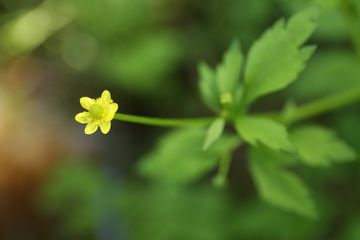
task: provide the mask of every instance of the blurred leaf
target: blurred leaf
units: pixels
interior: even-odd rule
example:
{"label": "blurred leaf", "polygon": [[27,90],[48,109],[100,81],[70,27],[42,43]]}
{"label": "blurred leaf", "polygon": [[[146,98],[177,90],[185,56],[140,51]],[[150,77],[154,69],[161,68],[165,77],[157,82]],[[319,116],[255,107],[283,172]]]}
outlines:
{"label": "blurred leaf", "polygon": [[245,71],[245,100],[248,104],[260,97],[269,93],[282,89],[295,80],[298,74],[303,70],[305,63],[312,54],[315,48],[311,46],[300,48],[303,42],[310,37],[315,25],[314,19],[316,15],[316,9],[310,8],[293,16],[286,26],[283,20],[280,20],[262,35],[259,40],[255,42],[250,50]]}
{"label": "blurred leaf", "polygon": [[243,57],[238,40],[234,40],[225,54],[222,63],[217,67],[216,71],[216,75],[217,85],[221,96],[230,94],[231,95],[239,84],[240,78],[241,69],[243,60]]}
{"label": "blurred leaf", "polygon": [[125,45],[121,45],[117,47],[110,48],[105,53],[100,63],[100,68],[104,73],[107,76],[117,84],[131,92],[140,93],[157,92],[160,85],[166,86],[174,83],[168,79],[176,66],[176,62],[180,59],[182,50],[177,36],[174,33],[160,32],[142,35]]}
{"label": "blurred leaf", "polygon": [[203,149],[206,150],[214,143],[220,138],[224,130],[225,124],[225,120],[222,118],[218,118],[212,123],[208,129]]}
{"label": "blurred leaf", "polygon": [[315,6],[319,9],[319,17],[317,21],[318,25],[317,31],[315,32],[314,37],[322,40],[329,41],[342,41],[348,39],[348,32],[346,20],[342,14],[340,10],[341,8],[342,0],[294,0],[290,1],[286,0],[278,0],[290,15],[308,7]]}
{"label": "blurred leaf", "polygon": [[254,240],[273,239],[282,239],[284,240],[289,239],[293,240],[316,239],[320,239],[320,236],[327,227],[327,219],[322,219],[322,221],[316,221],[293,214],[281,211],[277,208],[262,201],[251,199],[250,201],[242,203],[238,211],[234,211],[235,216],[233,221],[234,225],[234,230],[237,234],[234,239],[250,239]]}
{"label": "blurred leaf", "polygon": [[238,91],[241,70],[243,58],[238,41],[234,40],[227,51],[224,55],[222,63],[218,65],[215,72],[209,67],[206,64],[202,63],[199,68],[200,75],[201,77],[199,85],[202,95],[203,99],[208,106],[214,110],[218,112],[220,108],[219,103],[219,98],[221,104],[229,103],[233,103],[236,93],[238,96]]}
{"label": "blurred leaf", "polygon": [[67,2],[71,3],[76,10],[77,14],[77,24],[98,38],[104,40],[109,39],[113,39],[121,34],[123,36],[132,32],[142,26],[148,26],[155,22],[154,15],[149,13],[156,11],[155,5],[148,1],[144,0],[121,1],[105,0],[100,1],[96,0],[75,0],[77,1],[68,0]]}
{"label": "blurred leaf", "polygon": [[305,163],[314,166],[329,166],[333,162],[345,162],[349,161],[354,160],[356,156],[354,151],[344,142],[340,139],[337,138],[333,132],[327,129],[317,126],[304,126],[294,129],[290,134],[290,138],[296,147],[301,160]]}
{"label": "blurred leaf", "polygon": [[[222,41],[223,42],[227,43],[228,39],[233,39],[234,37],[241,39],[242,45],[247,48],[258,35],[271,18],[273,13],[272,10],[276,6],[275,1],[253,0],[247,0],[235,1],[231,0],[226,2],[212,1],[215,3],[212,9],[212,18],[210,24],[209,24],[216,37],[221,37]],[[218,32],[221,32],[221,36],[219,36]],[[219,11],[220,8],[224,10]]]}
{"label": "blurred leaf", "polygon": [[360,219],[358,215],[354,215],[356,216],[349,219],[348,218],[347,224],[345,227],[343,232],[338,239],[340,240],[344,239],[349,240],[356,240],[360,239]]}
{"label": "blurred leaf", "polygon": [[[107,179],[98,168],[94,168],[81,162],[64,164],[53,171],[51,177],[45,188],[43,195],[44,200],[42,206],[49,213],[57,213],[61,221],[61,231],[67,239],[70,236],[83,236],[90,233],[93,233],[104,224],[105,224],[108,218],[112,218],[115,213],[111,210],[113,202],[117,199],[119,191],[119,187]],[[114,236],[118,236],[118,228],[112,228],[108,225],[107,231],[113,231]]]}
{"label": "blurred leaf", "polygon": [[0,40],[0,45],[1,57],[3,58],[20,54],[28,53],[45,42],[49,38],[58,31],[73,21],[74,15],[74,11],[64,2],[45,1],[38,6],[24,12],[23,12],[10,21],[9,21],[0,29],[0,33],[2,36]]}
{"label": "blurred leaf", "polygon": [[283,150],[291,152],[295,150],[293,146],[288,137],[287,131],[285,127],[279,123],[275,122],[272,120],[266,118],[250,116],[242,116],[237,119],[235,125],[236,125],[236,129],[239,135],[252,145],[256,146],[261,143],[275,150]]}
{"label": "blurred leaf", "polygon": [[347,51],[335,50],[319,52],[310,62],[309,66],[304,71],[299,79],[290,90],[289,95],[297,98],[303,100],[320,97],[325,95],[329,95],[337,93],[342,90],[347,90],[360,85],[360,60],[352,53]]}
{"label": "blurred leaf", "polygon": [[337,133],[347,142],[352,145],[359,155],[360,153],[360,127],[355,127],[353,126],[357,126],[360,121],[360,107],[358,104],[355,108],[351,108],[344,111],[341,111],[335,114],[334,115],[332,119],[333,123],[333,128],[335,128]]}
{"label": "blurred leaf", "polygon": [[15,10],[27,8],[32,7],[38,5],[43,1],[39,0],[15,0],[17,1],[11,0],[3,0],[1,1],[2,5],[7,9],[5,10]]}
{"label": "blurred leaf", "polygon": [[337,8],[330,8],[325,6],[321,9],[319,18],[318,23],[318,30],[315,35],[316,38],[321,40],[338,42],[346,40],[348,37],[348,32],[346,20],[342,14],[339,7]]}
{"label": "blurred leaf", "polygon": [[232,150],[237,146],[238,140],[236,137],[224,136],[215,143],[207,151],[203,151],[203,144],[205,137],[205,131],[202,129],[179,129],[168,134],[160,140],[154,151],[140,161],[139,168],[141,174],[151,178],[165,182],[184,184],[191,182],[199,178],[215,167],[220,157]]}
{"label": "blurred leaf", "polygon": [[228,221],[231,214],[231,202],[227,201],[223,192],[208,188],[203,187],[181,188],[176,188],[163,185],[156,185],[149,187],[135,187],[130,185],[124,193],[123,198],[122,210],[130,233],[130,239],[139,240],[147,239],[166,240],[182,240],[186,239],[207,240],[229,239],[229,225]]}
{"label": "blurred leaf", "polygon": [[261,147],[252,147],[250,151],[249,162],[250,160],[250,170],[260,195],[266,201],[286,210],[292,211],[304,216],[313,218],[317,216],[316,210],[308,191],[307,187],[304,184],[296,175],[282,168],[280,159],[285,157],[282,153]]}
{"label": "blurred leaf", "polygon": [[288,33],[293,40],[297,47],[303,44],[304,44],[314,31],[316,27],[315,19],[317,19],[318,14],[318,10],[315,8],[309,8],[309,9],[302,11],[295,15],[288,21],[287,28]]}
{"label": "blurred leaf", "polygon": [[58,43],[51,46],[48,45],[47,47],[50,51],[57,52],[60,54],[64,62],[69,66],[78,71],[83,71],[88,70],[93,66],[97,59],[99,54],[99,48],[98,43],[92,36],[79,32],[74,31],[73,33],[68,33],[60,40],[60,44]]}
{"label": "blurred leaf", "polygon": [[208,107],[216,112],[219,111],[220,107],[219,98],[219,94],[216,83],[216,77],[214,71],[205,63],[201,63],[199,66],[198,70],[200,77],[199,83],[199,87],[202,99]]}

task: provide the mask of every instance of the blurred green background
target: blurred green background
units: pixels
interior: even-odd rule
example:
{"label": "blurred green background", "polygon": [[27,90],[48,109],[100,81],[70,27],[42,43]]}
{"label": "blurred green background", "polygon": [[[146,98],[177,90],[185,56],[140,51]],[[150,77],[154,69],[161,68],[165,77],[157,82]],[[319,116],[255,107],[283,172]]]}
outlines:
{"label": "blurred green background", "polygon": [[[286,17],[310,5],[318,5],[321,9],[319,27],[311,41],[318,45],[318,49],[297,81],[287,90],[263,99],[256,104],[257,110],[279,110],[287,99],[302,103],[360,85],[360,0],[103,0],[0,0],[0,239],[9,240],[74,239],[175,240],[292,239],[360,240],[360,166],[358,161],[323,169],[301,168],[301,174],[311,189],[320,213],[319,220],[310,220],[268,205],[259,199],[249,174],[243,148],[236,151],[229,176],[229,186],[222,191],[213,187],[210,175],[183,186],[145,178],[136,170],[137,163],[148,156],[159,140],[169,130],[118,122],[114,122],[110,134],[105,136],[99,133],[89,136],[83,135],[83,127],[74,121],[74,115],[80,111],[79,98],[83,96],[96,97],[105,89],[109,89],[121,112],[163,117],[185,117],[206,116],[210,113],[200,100],[197,88],[197,63],[202,60],[215,64],[233,38],[238,38],[246,51],[261,33],[279,17]],[[360,154],[360,107],[358,103],[312,120],[333,129]],[[164,169],[165,176],[175,170]],[[187,153],[174,152],[180,156]]]}

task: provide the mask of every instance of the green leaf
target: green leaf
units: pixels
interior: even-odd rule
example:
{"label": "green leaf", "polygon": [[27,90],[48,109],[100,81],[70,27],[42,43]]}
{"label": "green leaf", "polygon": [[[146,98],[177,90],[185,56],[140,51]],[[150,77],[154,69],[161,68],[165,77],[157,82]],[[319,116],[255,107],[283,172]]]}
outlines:
{"label": "green leaf", "polygon": [[238,41],[233,41],[226,53],[224,55],[223,62],[217,67],[216,74],[217,85],[221,96],[220,95],[221,100],[225,102],[227,101],[226,97],[228,96],[231,98],[235,90],[239,83],[241,70],[243,59],[243,55],[240,48]]}
{"label": "green leaf", "polygon": [[304,43],[311,35],[314,31],[316,27],[316,23],[315,22],[318,17],[319,13],[318,9],[314,7],[315,8],[309,8],[305,10],[300,12],[292,17],[288,22],[287,26],[287,30],[289,33],[295,44],[298,46]]}
{"label": "green leaf", "polygon": [[236,129],[240,136],[246,141],[255,146],[258,145],[259,142],[275,150],[284,150],[289,152],[293,152],[295,150],[293,144],[290,142],[286,128],[281,124],[272,120],[266,118],[250,116],[243,116],[238,118],[235,124]]}
{"label": "green leaf", "polygon": [[225,135],[210,147],[207,151],[203,151],[203,142],[205,137],[205,133],[204,129],[190,128],[192,129],[182,129],[174,131],[168,134],[161,139],[154,151],[140,161],[139,168],[140,173],[153,179],[168,182],[179,184],[185,184],[196,180],[215,167],[218,162],[219,158],[233,150],[239,144],[239,139],[236,137]]}
{"label": "green leaf", "polygon": [[216,77],[214,71],[205,63],[201,63],[198,68],[198,70],[200,77],[199,86],[200,92],[202,99],[204,102],[208,107],[216,112],[220,109],[219,97],[219,93],[217,88]]}
{"label": "green leaf", "polygon": [[283,153],[274,151],[263,147],[257,147],[255,148],[251,148],[250,155],[250,170],[259,193],[264,200],[272,204],[289,211],[292,211],[304,216],[314,218],[317,216],[316,210],[307,188],[301,180],[294,174],[282,168],[281,162],[283,162],[282,158],[286,158]]}
{"label": "green leaf", "polygon": [[311,125],[297,128],[291,132],[290,137],[295,146],[296,147],[301,160],[305,163],[311,166],[329,166],[333,162],[346,162],[354,160],[356,156],[355,151],[349,146],[335,135],[332,131],[318,126],[309,126]]}
{"label": "green leaf", "polygon": [[302,43],[308,38],[315,28],[314,15],[315,10],[309,9],[294,15],[286,25],[284,21],[280,20],[272,27],[263,34],[260,38],[251,48],[249,54],[245,71],[245,102],[249,104],[258,98],[262,96],[282,89],[295,80],[298,75],[305,67],[305,62],[310,58],[316,47],[310,46],[301,48]]}
{"label": "green leaf", "polygon": [[220,138],[223,132],[225,125],[225,120],[222,118],[218,118],[211,124],[207,132],[203,149],[206,150],[216,141]]}
{"label": "green leaf", "polygon": [[325,96],[338,93],[340,91],[345,91],[360,86],[360,62],[358,57],[352,52],[348,50],[328,50],[320,52],[312,58],[308,66],[301,75],[298,81],[288,90],[288,96],[304,101],[322,97]]}

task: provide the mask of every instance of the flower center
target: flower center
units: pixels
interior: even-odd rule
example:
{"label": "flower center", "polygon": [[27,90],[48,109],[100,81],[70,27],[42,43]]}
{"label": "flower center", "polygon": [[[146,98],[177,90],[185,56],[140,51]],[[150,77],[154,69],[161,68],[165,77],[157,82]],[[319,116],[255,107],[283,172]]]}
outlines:
{"label": "flower center", "polygon": [[94,104],[90,107],[89,112],[90,114],[93,118],[98,119],[102,118],[103,114],[104,114],[104,110],[103,106],[102,106],[98,104]]}

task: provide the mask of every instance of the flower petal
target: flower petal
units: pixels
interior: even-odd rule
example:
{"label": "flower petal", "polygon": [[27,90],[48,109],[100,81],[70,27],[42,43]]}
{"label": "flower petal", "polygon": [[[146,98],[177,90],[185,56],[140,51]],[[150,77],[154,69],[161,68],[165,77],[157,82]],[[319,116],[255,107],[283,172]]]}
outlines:
{"label": "flower petal", "polygon": [[103,134],[107,134],[110,130],[111,126],[111,122],[109,121],[102,121],[102,123],[101,121],[99,125],[101,130],[101,131]]}
{"label": "flower petal", "polygon": [[85,128],[85,134],[89,135],[95,132],[96,132],[96,131],[98,128],[98,124],[94,123],[95,122],[90,122],[90,124],[89,122]]}
{"label": "flower petal", "polygon": [[106,103],[110,103],[112,102],[111,97],[111,95],[109,91],[108,90],[104,90],[101,95],[101,99]]}
{"label": "flower petal", "polygon": [[84,112],[79,113],[75,116],[75,120],[78,122],[83,124],[88,123],[92,120],[91,119],[89,112],[84,111]]}
{"label": "flower petal", "polygon": [[109,104],[107,109],[107,113],[105,117],[106,122],[107,121],[111,121],[114,117],[114,116],[118,109],[118,104],[116,103],[112,103],[110,104]]}
{"label": "flower petal", "polygon": [[118,109],[118,104],[116,103],[111,103],[109,106],[109,111],[113,113],[116,113]]}
{"label": "flower petal", "polygon": [[88,97],[84,97],[80,98],[80,103],[81,105],[84,109],[89,110],[89,109],[95,102],[95,100]]}

